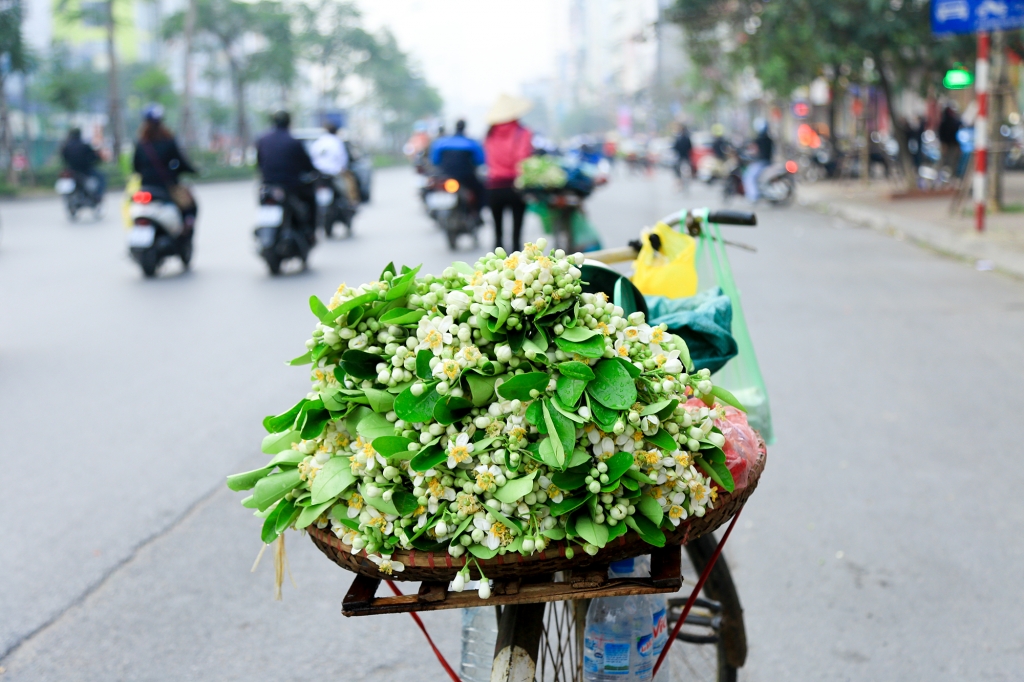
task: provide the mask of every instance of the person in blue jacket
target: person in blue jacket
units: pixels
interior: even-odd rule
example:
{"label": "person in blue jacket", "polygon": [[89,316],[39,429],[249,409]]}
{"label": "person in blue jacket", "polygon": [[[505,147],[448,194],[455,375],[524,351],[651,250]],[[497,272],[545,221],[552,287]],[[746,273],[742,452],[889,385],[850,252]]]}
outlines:
{"label": "person in blue jacket", "polygon": [[461,185],[471,190],[474,195],[472,209],[477,221],[481,220],[478,213],[485,203],[484,187],[477,173],[477,168],[485,163],[484,150],[480,143],[465,135],[466,122],[460,119],[456,123],[454,135],[438,138],[431,147],[431,163],[442,175],[458,180]]}

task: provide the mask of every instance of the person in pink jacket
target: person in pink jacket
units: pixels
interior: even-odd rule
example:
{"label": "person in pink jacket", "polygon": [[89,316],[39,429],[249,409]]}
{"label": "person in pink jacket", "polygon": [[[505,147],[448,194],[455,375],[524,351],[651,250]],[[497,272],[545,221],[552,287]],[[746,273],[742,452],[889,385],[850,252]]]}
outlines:
{"label": "person in pink jacket", "polygon": [[495,226],[495,248],[503,246],[503,223],[505,210],[512,210],[512,239],[510,252],[522,248],[521,234],[526,205],[513,184],[519,173],[519,164],[532,154],[532,133],[518,122],[532,107],[532,103],[527,100],[502,94],[486,116],[489,127],[484,144],[485,157],[488,170],[488,203]]}

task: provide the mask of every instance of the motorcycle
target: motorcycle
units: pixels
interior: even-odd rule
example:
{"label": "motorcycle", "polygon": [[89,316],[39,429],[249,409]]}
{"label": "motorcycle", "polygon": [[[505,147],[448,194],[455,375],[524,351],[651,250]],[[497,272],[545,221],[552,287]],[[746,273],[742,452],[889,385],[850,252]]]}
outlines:
{"label": "motorcycle", "polygon": [[161,186],[143,186],[132,195],[129,210],[132,227],[128,236],[129,251],[131,256],[141,267],[145,278],[154,277],[158,268],[167,257],[176,256],[180,258],[185,268],[189,267],[193,251],[191,234],[186,234],[180,209],[172,200],[170,194]]}
{"label": "motorcycle", "polygon": [[317,226],[322,228],[326,237],[332,237],[334,224],[339,221],[345,226],[346,236],[351,237],[352,233],[352,222],[356,211],[343,190],[333,178],[323,176],[316,181]]}
{"label": "motorcycle", "polygon": [[282,262],[292,259],[299,259],[305,269],[309,253],[315,244],[315,226],[316,216],[310,214],[309,206],[301,199],[281,186],[262,184],[259,189],[259,206],[254,234],[258,254],[264,259],[272,276],[280,274]]}
{"label": "motorcycle", "polygon": [[[798,170],[797,161],[788,160],[782,164],[770,165],[763,169],[757,178],[757,182],[759,195],[775,206],[785,206],[790,204],[795,197],[795,177]],[[742,159],[734,165],[725,180],[723,191],[723,200],[727,202],[734,196],[745,196],[745,191],[743,183],[743,174],[750,161]]]}
{"label": "motorcycle", "polygon": [[103,196],[98,193],[100,180],[96,177],[67,170],[63,170],[57,180],[55,186],[55,191],[64,198],[66,209],[70,220],[75,221],[80,210],[84,208],[92,209],[96,220],[102,216],[102,206]]}
{"label": "motorcycle", "polygon": [[456,250],[459,235],[470,235],[478,247],[477,231],[482,222],[478,213],[472,210],[478,200],[473,191],[463,186],[457,179],[440,176],[431,176],[424,188],[424,199],[428,213],[445,232],[451,250]]}

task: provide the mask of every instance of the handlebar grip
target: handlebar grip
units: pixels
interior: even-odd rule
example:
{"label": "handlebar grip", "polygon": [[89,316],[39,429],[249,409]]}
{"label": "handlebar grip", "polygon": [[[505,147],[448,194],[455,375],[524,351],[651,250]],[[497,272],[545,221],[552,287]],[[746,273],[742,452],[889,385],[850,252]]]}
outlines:
{"label": "handlebar grip", "polygon": [[724,210],[709,213],[707,220],[712,223],[747,226],[757,226],[757,218],[755,213],[746,211]]}

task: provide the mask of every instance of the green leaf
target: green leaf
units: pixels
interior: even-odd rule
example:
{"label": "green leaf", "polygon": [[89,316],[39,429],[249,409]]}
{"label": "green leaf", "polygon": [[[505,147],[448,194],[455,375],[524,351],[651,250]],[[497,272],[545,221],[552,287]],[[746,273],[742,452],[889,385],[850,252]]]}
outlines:
{"label": "green leaf", "polygon": [[410,493],[400,489],[394,489],[392,492],[392,498],[391,502],[402,516],[410,516],[415,512],[419,505],[415,496]]}
{"label": "green leaf", "polygon": [[270,433],[278,433],[290,429],[295,422],[297,416],[302,408],[308,401],[304,398],[287,411],[277,416],[268,416],[263,420],[263,424],[266,430]]}
{"label": "green leaf", "polygon": [[648,405],[640,412],[641,416],[646,416],[659,413],[666,407],[672,404],[673,402],[678,403],[678,401],[674,399],[669,399],[667,400],[659,401]]}
{"label": "green leaf", "polygon": [[473,544],[468,547],[469,552],[479,559],[490,559],[497,555],[497,549],[493,550],[479,544]]}
{"label": "green leaf", "polygon": [[270,461],[267,466],[281,466],[282,468],[286,466],[294,466],[306,458],[305,454],[297,450],[292,450],[288,449],[277,454]]}
{"label": "green leaf", "polygon": [[577,361],[571,361],[557,364],[558,371],[564,376],[584,381],[589,381],[595,379],[595,374],[588,364]]}
{"label": "green leaf", "polygon": [[608,467],[607,474],[610,482],[616,481],[624,475],[634,463],[634,458],[632,454],[625,452],[619,452],[605,460],[605,463]]}
{"label": "green leaf", "polygon": [[372,441],[378,438],[395,435],[395,426],[382,415],[372,412],[362,418],[358,423],[356,427],[356,431],[357,435],[362,436],[365,440]]}
{"label": "green leaf", "polygon": [[385,413],[391,410],[394,404],[395,397],[387,391],[373,388],[362,389],[368,399],[371,409],[378,413]]}
{"label": "green leaf", "polygon": [[310,308],[314,315],[318,317],[323,322],[329,322],[333,320],[331,312],[321,301],[317,296],[314,295],[310,297],[309,302]]}
{"label": "green leaf", "polygon": [[399,394],[395,401],[394,409],[399,418],[410,423],[429,422],[433,417],[434,406],[441,398],[434,387],[430,386],[424,390],[420,396],[415,396],[412,392],[411,387]]}
{"label": "green leaf", "polygon": [[537,427],[539,432],[546,435],[548,432],[547,426],[544,420],[542,405],[544,401],[540,400],[534,400],[528,405],[525,416],[528,422]]}
{"label": "green leaf", "polygon": [[557,378],[556,387],[557,395],[566,406],[573,407],[577,404],[584,391],[588,381],[572,378],[565,375],[562,375]]}
{"label": "green leaf", "polygon": [[463,377],[467,382],[469,386],[473,406],[478,407],[482,407],[489,404],[494,394],[494,384],[497,377],[491,377],[483,376],[474,372],[463,372]]}
{"label": "green leaf", "polygon": [[596,379],[587,385],[587,392],[597,401],[610,409],[623,410],[630,408],[637,401],[637,393],[634,381],[623,365],[615,359],[606,359],[597,363],[594,368]]}
{"label": "green leaf", "polygon": [[300,530],[309,526],[321,516],[332,504],[333,500],[321,503],[322,504],[311,505],[302,509],[295,523],[296,529]]}
{"label": "green leaf", "polygon": [[413,441],[407,438],[391,435],[393,436],[381,436],[374,439],[371,444],[374,450],[385,457],[392,457],[396,455],[404,455],[403,459],[410,457],[413,453],[407,449]]}
{"label": "green leaf", "polygon": [[389,262],[387,266],[383,269],[381,274],[378,278],[378,281],[383,280],[386,273],[389,273],[393,276],[397,274],[395,266],[393,262]]}
{"label": "green leaf", "polygon": [[298,366],[312,363],[312,351],[309,351],[304,354],[295,358],[294,358],[286,363],[290,366]]}
{"label": "green leaf", "polygon": [[518,399],[523,401],[531,399],[530,392],[534,390],[544,393],[550,379],[549,375],[545,372],[530,372],[513,376],[496,387],[497,395],[506,400]]}
{"label": "green leaf", "polygon": [[497,314],[486,319],[486,325],[490,331],[495,332],[499,330],[504,324],[511,313],[511,305],[509,301],[499,298],[496,302]]}
{"label": "green leaf", "polygon": [[262,479],[267,476],[274,467],[272,466],[266,466],[261,468],[227,476],[227,487],[233,491],[239,491],[251,489]]}
{"label": "green leaf", "polygon": [[664,515],[664,511],[659,503],[652,497],[648,494],[643,494],[636,506],[641,513],[655,524],[655,526],[660,526]]}
{"label": "green leaf", "polygon": [[334,499],[348,488],[358,478],[351,472],[351,464],[347,457],[341,456],[336,456],[328,460],[313,480],[311,488],[311,502],[315,505]]}
{"label": "green leaf", "polygon": [[334,411],[343,411],[352,397],[342,391],[342,389],[335,387],[329,387],[320,391],[319,397],[327,409]]}
{"label": "green leaf", "polygon": [[640,377],[642,371],[632,362],[621,357],[617,357],[613,359],[621,364],[622,364],[632,379],[636,379]]}
{"label": "green leaf", "polygon": [[713,386],[711,393],[723,403],[731,406],[744,412],[748,411],[732,393],[720,386]]}
{"label": "green leaf", "polygon": [[352,299],[343,303],[331,311],[331,316],[333,320],[337,320],[359,306],[378,300],[376,292],[370,292]]}
{"label": "green leaf", "polygon": [[678,445],[671,435],[664,429],[659,428],[658,432],[651,436],[645,435],[644,438],[647,441],[668,452],[672,452],[678,449]]}
{"label": "green leaf", "polygon": [[545,400],[543,406],[547,411],[545,418],[546,423],[550,420],[556,430],[548,435],[557,435],[562,447],[562,453],[559,459],[565,469],[564,465],[566,458],[565,453],[571,453],[576,443],[576,427],[573,421],[568,418],[556,409],[550,409],[554,404],[552,400]]}
{"label": "green leaf", "polygon": [[384,325],[395,325],[399,326],[403,325],[416,324],[418,320],[427,314],[425,309],[412,310],[400,307],[396,307],[386,312],[379,318],[379,322]]}
{"label": "green leaf", "polygon": [[[522,349],[523,344],[525,340],[525,336],[526,330],[524,325],[520,330],[512,329],[506,330],[507,339],[511,349],[515,353],[519,353]],[[485,327],[482,331],[486,339],[488,329],[487,331]]]}
{"label": "green leaf", "polygon": [[384,361],[382,357],[359,350],[349,349],[342,355],[340,364],[348,375],[361,379],[376,379],[378,372],[375,366]]}
{"label": "green leaf", "polygon": [[629,476],[625,476],[620,479],[620,484],[629,491],[639,491],[639,482]]}
{"label": "green leaf", "polygon": [[456,261],[451,264],[451,267],[460,274],[471,277],[475,275],[475,271],[473,267],[467,263],[462,261]]}
{"label": "green leaf", "polygon": [[554,469],[563,469],[562,463],[556,456],[555,452],[556,442],[558,447],[562,447],[557,438],[553,438],[549,436],[539,442],[538,455],[543,463]]}
{"label": "green leaf", "polygon": [[550,401],[551,405],[563,416],[572,421],[578,424],[584,424],[588,421],[582,417],[570,408],[566,407],[558,397],[559,396],[554,396]]}
{"label": "green leaf", "polygon": [[399,278],[392,281],[392,285],[385,295],[385,301],[394,301],[406,295],[410,287],[415,282],[415,276],[422,266],[419,266],[407,272]]}
{"label": "green leaf", "polygon": [[546,400],[542,405],[544,419],[550,437],[546,439],[550,444],[554,460],[558,468],[563,468],[566,460],[564,443],[561,432],[558,429],[558,424],[553,418],[547,404]]}
{"label": "green leaf", "polygon": [[584,449],[580,448],[576,448],[573,452],[568,465],[569,468],[578,466],[584,464],[589,464],[591,461],[591,453]]}
{"label": "green leaf", "polygon": [[576,519],[575,530],[578,535],[588,542],[602,549],[607,543],[609,536],[608,527],[603,524],[599,524],[595,522],[588,516],[584,514]]}
{"label": "green leaf", "polygon": [[550,539],[557,541],[563,540],[566,535],[565,530],[556,526],[557,527],[541,531],[541,534]]}
{"label": "green leaf", "polygon": [[533,490],[533,482],[538,472],[535,470],[528,475],[518,478],[509,480],[505,485],[498,488],[493,494],[495,498],[504,503],[509,504],[513,504]]}
{"label": "green leaf", "polygon": [[591,410],[594,422],[605,432],[612,432],[619,415],[618,411],[606,407],[596,400],[588,402]]}
{"label": "green leaf", "polygon": [[643,484],[652,485],[657,484],[656,480],[637,470],[631,469],[626,472],[625,476],[635,480]]}
{"label": "green leaf", "polygon": [[321,358],[325,355],[331,350],[332,350],[330,346],[322,342],[313,348],[310,358],[313,363],[315,363]]}
{"label": "green leaf", "polygon": [[626,516],[625,522],[628,526],[637,532],[642,539],[649,544],[657,547],[661,547],[665,546],[666,540],[664,533],[660,529],[644,516],[640,515]]}
{"label": "green leaf", "polygon": [[735,482],[724,460],[720,462],[710,461],[703,456],[698,456],[693,459],[698,467],[703,471],[725,490],[730,493],[735,490]]}
{"label": "green leaf", "polygon": [[253,495],[250,495],[245,498],[240,503],[243,507],[252,509],[256,509],[256,504]]}
{"label": "green leaf", "polygon": [[385,501],[382,496],[374,497],[370,497],[365,494],[365,488],[361,487],[359,490],[364,499],[364,502],[383,513],[399,516],[398,510],[392,502]]}
{"label": "green leaf", "polygon": [[434,467],[447,460],[448,456],[447,452],[439,446],[433,446],[425,448],[417,453],[412,459],[410,463],[410,468],[415,471],[420,472],[424,472]]}
{"label": "green leaf", "polygon": [[264,437],[261,446],[261,451],[267,454],[276,454],[285,450],[291,449],[291,445],[300,441],[300,434],[292,429],[281,433],[270,434]]}
{"label": "green leaf", "polygon": [[432,351],[428,349],[423,349],[418,352],[416,358],[416,374],[420,379],[429,380],[432,378],[432,372],[429,362],[432,357],[434,357]]}
{"label": "green leaf", "polygon": [[265,518],[261,533],[261,538],[265,545],[273,542],[279,534],[277,527],[278,520],[282,513],[286,515],[285,518],[289,517],[295,506],[289,501],[277,505]]}
{"label": "green leaf", "polygon": [[253,496],[257,507],[260,511],[264,511],[302,483],[300,472],[296,469],[289,470],[264,477],[255,484]]}
{"label": "green leaf", "polygon": [[527,355],[527,357],[532,357],[541,354],[545,352],[545,348],[532,338],[528,338],[524,340],[523,347],[524,354],[528,351],[532,352],[533,355]]}
{"label": "green leaf", "polygon": [[473,406],[472,402],[464,398],[455,396],[448,396],[443,399],[437,401],[434,405],[433,416],[436,421],[442,425],[447,426],[454,423],[469,413]]}
{"label": "green leaf", "polygon": [[585,479],[589,474],[589,469],[582,471],[574,471],[554,472],[551,477],[552,482],[555,486],[564,491],[570,491],[578,489],[585,485]]}
{"label": "green leaf", "polygon": [[548,505],[551,513],[554,517],[559,517],[571,512],[582,506],[596,496],[589,492],[587,495],[580,497],[573,497],[563,496],[563,500],[558,503],[552,503]]}
{"label": "green leaf", "polygon": [[598,330],[578,326],[566,329],[557,338],[563,339],[570,342],[581,343],[597,335],[602,333]]}
{"label": "green leaf", "polygon": [[588,358],[599,358],[603,356],[605,348],[605,338],[602,334],[589,338],[583,342],[575,342],[559,337],[555,339],[556,345],[565,352],[582,356]]}
{"label": "green leaf", "polygon": [[614,526],[608,526],[609,535],[608,536],[608,543],[627,533],[628,531],[628,526],[624,522],[620,521]]}
{"label": "green leaf", "polygon": [[[301,427],[300,434],[303,439],[310,440],[320,435],[323,431],[327,422],[331,419],[329,411],[323,408],[322,401],[317,400],[307,404],[304,408],[304,418],[301,418]],[[315,403],[320,407],[309,407]]]}

